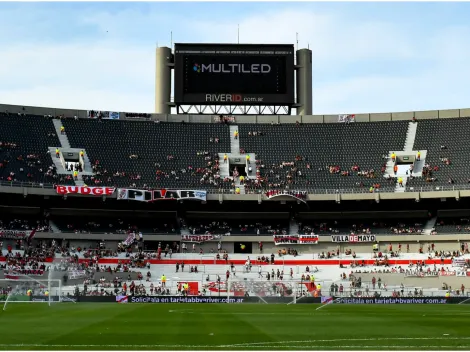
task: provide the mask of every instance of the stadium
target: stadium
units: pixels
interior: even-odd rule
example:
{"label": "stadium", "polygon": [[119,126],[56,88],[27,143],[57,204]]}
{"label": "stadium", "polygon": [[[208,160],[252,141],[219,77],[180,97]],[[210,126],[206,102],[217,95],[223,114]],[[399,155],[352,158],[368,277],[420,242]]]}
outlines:
{"label": "stadium", "polygon": [[469,143],[470,109],[359,114],[312,115],[312,52],[308,49],[295,50],[294,45],[178,44],[174,48],[160,47],[156,50],[155,112],[143,113],[0,105],[0,292],[3,305],[1,350],[291,350],[470,349],[470,338],[467,332],[470,277]]}

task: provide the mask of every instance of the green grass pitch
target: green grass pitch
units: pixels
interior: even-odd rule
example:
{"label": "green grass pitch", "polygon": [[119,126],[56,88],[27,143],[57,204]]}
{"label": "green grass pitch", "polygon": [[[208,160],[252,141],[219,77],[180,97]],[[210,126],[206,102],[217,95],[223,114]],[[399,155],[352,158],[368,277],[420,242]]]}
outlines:
{"label": "green grass pitch", "polygon": [[375,350],[387,349],[414,350],[420,349],[431,350],[470,350],[470,310],[468,305],[329,305],[317,311],[318,305],[308,304],[287,305],[235,304],[140,304],[56,303],[50,307],[46,304],[11,303],[7,306],[7,310],[0,312],[0,349],[5,350],[203,350]]}

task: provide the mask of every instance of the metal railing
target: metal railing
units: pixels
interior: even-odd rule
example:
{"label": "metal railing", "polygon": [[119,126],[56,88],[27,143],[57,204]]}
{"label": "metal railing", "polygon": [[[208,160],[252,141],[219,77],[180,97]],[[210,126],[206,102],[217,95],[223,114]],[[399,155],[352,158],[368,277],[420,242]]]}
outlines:
{"label": "metal railing", "polygon": [[[427,186],[413,187],[407,186],[405,192],[438,192],[455,191],[470,190],[470,184],[462,184],[460,185]],[[307,189],[307,194],[362,194],[369,193],[371,194],[367,188],[345,188],[332,189],[311,188]],[[48,189],[54,189],[55,184],[30,182],[6,181],[0,181],[0,186],[9,187],[37,188]],[[225,188],[211,188],[206,190],[208,194],[234,194],[234,190]],[[259,194],[263,194],[269,190],[267,189],[261,189],[251,193],[249,191],[245,194],[251,194],[255,195]],[[385,189],[373,193],[394,193],[395,189],[389,188],[391,189]]]}

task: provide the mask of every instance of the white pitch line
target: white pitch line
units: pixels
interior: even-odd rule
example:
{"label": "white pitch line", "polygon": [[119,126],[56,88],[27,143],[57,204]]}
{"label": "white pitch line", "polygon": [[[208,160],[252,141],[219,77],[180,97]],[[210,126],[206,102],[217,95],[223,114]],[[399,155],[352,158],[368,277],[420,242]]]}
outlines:
{"label": "white pitch line", "polygon": [[[334,350],[351,348],[352,349],[372,349],[377,350],[378,348],[383,349],[395,349],[399,350],[404,349],[411,349],[422,348],[439,349],[450,348],[454,350],[462,349],[466,350],[470,349],[470,345],[430,345],[422,346],[410,345],[412,346],[404,345],[360,345],[362,344],[354,345],[309,345],[303,344],[301,345],[277,346],[268,345],[244,346],[244,349],[252,349],[267,348],[271,350],[288,348],[291,349],[295,349],[304,350],[308,348],[314,348],[318,350],[323,350],[332,349]],[[37,344],[0,344],[0,347],[14,348],[17,347],[42,347],[47,348],[51,347],[72,348],[81,348],[96,347],[101,348],[105,347],[128,348],[179,348],[190,349],[207,348],[216,349],[221,347],[210,345],[74,345],[52,344],[45,345]]]}
{"label": "white pitch line", "polygon": [[381,341],[385,340],[392,341],[397,341],[420,340],[428,340],[432,341],[437,340],[470,340],[470,337],[402,337],[391,337],[389,338],[372,338],[350,339],[330,339],[308,340],[286,341],[255,342],[251,343],[235,344],[224,345],[214,346],[215,347],[243,347],[247,346],[268,345],[278,345],[296,343],[316,343],[323,342],[323,343],[347,341],[353,342],[376,341]]}
{"label": "white pitch line", "polygon": [[[0,344],[0,347],[67,347],[71,348],[82,347],[118,347],[145,348],[231,348],[261,348],[265,347],[270,348],[285,348],[287,344],[289,348],[300,347],[298,348],[314,347],[318,349],[325,348],[353,348],[362,347],[379,348],[395,347],[399,349],[402,347],[407,348],[425,347],[429,348],[433,347],[438,348],[468,348],[469,346],[418,346],[404,346],[400,345],[388,346],[381,345],[369,346],[365,346],[361,344],[355,345],[328,345],[322,346],[317,343],[349,341],[350,342],[377,341],[403,341],[424,340],[428,341],[443,340],[449,341],[470,340],[470,337],[408,337],[398,338],[374,338],[352,339],[330,339],[310,340],[288,341],[278,341],[258,342],[239,344],[213,345],[182,345],[174,344],[170,345],[164,344],[79,344]],[[291,344],[303,344],[298,346],[294,346]],[[304,344],[314,344],[309,346]]]}

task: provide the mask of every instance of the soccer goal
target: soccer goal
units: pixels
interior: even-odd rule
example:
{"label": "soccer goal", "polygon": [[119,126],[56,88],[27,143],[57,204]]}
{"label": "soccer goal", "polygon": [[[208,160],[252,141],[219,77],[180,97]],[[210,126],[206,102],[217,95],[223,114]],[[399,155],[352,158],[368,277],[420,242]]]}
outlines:
{"label": "soccer goal", "polygon": [[61,280],[55,280],[51,279],[50,271],[48,276],[45,280],[44,276],[38,277],[29,276],[19,272],[10,272],[5,275],[6,279],[0,279],[0,302],[4,303],[3,310],[6,310],[8,304],[13,303],[47,303],[50,307],[51,303],[68,301],[75,302],[73,299],[63,296],[62,291],[62,284]]}
{"label": "soccer goal", "polygon": [[253,300],[253,302],[268,304],[272,303],[291,304],[295,304],[301,293],[301,289],[299,286],[298,280],[280,280],[242,279],[232,279],[228,283],[229,289],[226,291],[230,292],[230,296],[249,297],[258,298]]}

